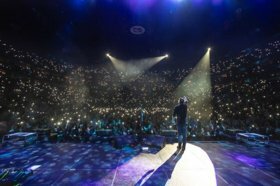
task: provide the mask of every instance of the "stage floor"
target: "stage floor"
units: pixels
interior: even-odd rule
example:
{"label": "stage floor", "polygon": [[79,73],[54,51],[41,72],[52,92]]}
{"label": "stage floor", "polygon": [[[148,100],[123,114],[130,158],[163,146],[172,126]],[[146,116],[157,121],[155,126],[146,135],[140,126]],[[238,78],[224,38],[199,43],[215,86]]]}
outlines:
{"label": "stage floor", "polygon": [[126,147],[122,149],[115,149],[110,145],[105,143],[89,144],[60,143],[54,144],[38,144],[20,148],[11,147],[4,147],[0,149],[0,168],[20,168],[27,169],[33,166],[39,166],[30,177],[23,182],[23,185],[119,185],[123,186],[128,185],[217,185],[258,185],[280,185],[280,150],[277,146],[269,147],[247,146],[243,144],[237,144],[229,142],[193,142],[187,144],[185,152],[176,152],[176,144],[170,145],[166,145],[163,149],[151,148],[147,151],[142,150],[140,146],[132,147]]}

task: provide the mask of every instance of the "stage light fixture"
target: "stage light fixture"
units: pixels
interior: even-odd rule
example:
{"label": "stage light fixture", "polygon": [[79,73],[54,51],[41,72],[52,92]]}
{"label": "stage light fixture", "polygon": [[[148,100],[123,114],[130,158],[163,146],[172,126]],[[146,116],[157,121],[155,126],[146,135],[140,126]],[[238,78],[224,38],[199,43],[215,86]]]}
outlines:
{"label": "stage light fixture", "polygon": [[110,54],[108,53],[105,54],[107,55],[105,56],[110,57]]}
{"label": "stage light fixture", "polygon": [[209,46],[208,51],[211,51],[211,47],[210,48]]}
{"label": "stage light fixture", "polygon": [[168,58],[170,56],[167,54],[163,57]]}

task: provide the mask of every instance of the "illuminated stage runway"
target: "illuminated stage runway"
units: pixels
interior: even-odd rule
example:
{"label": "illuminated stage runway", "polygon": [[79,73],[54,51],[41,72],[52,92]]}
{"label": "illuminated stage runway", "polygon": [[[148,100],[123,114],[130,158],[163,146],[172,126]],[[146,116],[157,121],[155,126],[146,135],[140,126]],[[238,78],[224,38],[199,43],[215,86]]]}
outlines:
{"label": "illuminated stage runway", "polygon": [[197,142],[188,144],[184,153],[176,153],[176,144],[172,145],[167,145],[162,149],[157,149],[153,148],[143,152],[139,146],[133,148],[127,147],[120,150],[115,149],[108,144],[77,144],[69,143],[47,144],[39,144],[22,148],[5,147],[0,149],[0,168],[28,168],[32,166],[40,166],[35,172],[22,183],[25,185],[130,185],[215,185],[217,180],[217,185],[276,185],[280,183],[279,162],[279,149],[272,147],[268,148],[260,147],[248,147],[244,145],[236,144],[228,142]]}

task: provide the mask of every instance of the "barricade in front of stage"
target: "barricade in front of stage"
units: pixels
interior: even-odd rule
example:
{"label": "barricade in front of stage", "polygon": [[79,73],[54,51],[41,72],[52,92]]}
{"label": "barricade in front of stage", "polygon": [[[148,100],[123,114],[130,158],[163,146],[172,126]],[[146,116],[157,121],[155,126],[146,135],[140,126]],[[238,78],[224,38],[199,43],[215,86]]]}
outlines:
{"label": "barricade in front of stage", "polygon": [[156,135],[145,135],[140,137],[136,135],[117,135],[119,136],[114,136],[113,145],[116,148],[122,148],[126,146],[134,146],[139,145],[143,146],[152,147],[162,148],[164,147],[166,143],[165,138],[164,136]]}
{"label": "barricade in front of stage", "polygon": [[51,135],[51,129],[47,128],[39,128],[32,130],[37,133],[38,137],[38,140],[42,142],[43,141],[47,142],[50,141]]}
{"label": "barricade in front of stage", "polygon": [[135,134],[117,135],[115,135],[111,129],[99,129],[101,130],[96,130],[95,135],[91,136],[90,139],[91,142],[98,142],[102,141],[102,142],[106,141],[111,143],[115,148],[122,148],[126,146],[135,146],[137,145],[158,147],[160,148],[164,147],[165,143],[166,143],[165,138],[164,136],[158,135]]}
{"label": "barricade in front of stage", "polygon": [[59,132],[52,132],[50,128],[37,128],[33,130],[33,132],[37,133],[38,137],[38,141],[41,142],[62,142],[63,140],[63,134]]}
{"label": "barricade in front of stage", "polygon": [[[176,130],[170,130],[162,131],[162,135],[134,134],[121,135],[117,135],[113,133],[112,129],[99,129],[101,130],[96,130],[94,135],[90,136],[89,141],[93,143],[98,142],[108,142],[117,148],[122,148],[126,146],[133,146],[140,145],[144,146],[153,147],[163,148],[166,143],[170,143],[171,139],[176,139]],[[30,144],[34,144],[36,141],[41,142],[60,142],[59,138],[57,133],[53,134],[49,129],[36,129],[35,132],[19,132],[11,134],[8,134],[3,137],[2,142],[5,145],[11,144],[16,145],[21,145],[25,146]]]}

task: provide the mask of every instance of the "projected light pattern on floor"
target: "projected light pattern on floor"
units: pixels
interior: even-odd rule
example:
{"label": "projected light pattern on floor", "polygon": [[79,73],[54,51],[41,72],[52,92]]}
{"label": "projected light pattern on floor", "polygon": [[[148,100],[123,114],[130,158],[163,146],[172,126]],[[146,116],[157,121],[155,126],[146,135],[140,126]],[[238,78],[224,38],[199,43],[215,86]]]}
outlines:
{"label": "projected light pattern on floor", "polygon": [[[35,146],[32,146],[16,148],[12,146],[2,149],[1,153],[7,154],[11,151],[12,156],[2,156],[0,159],[0,169],[11,168],[16,168],[29,169],[35,165],[40,167],[34,170],[34,174],[25,181],[24,185],[48,185],[55,184],[57,180],[61,184],[69,183],[68,184],[72,183],[75,185],[85,180],[89,183],[99,182],[101,178],[106,176],[110,171],[116,168],[119,164],[119,159],[122,158],[129,160],[121,150],[114,149],[110,144],[80,144],[63,143],[59,144],[39,144]],[[133,150],[137,153],[139,151]]]}
{"label": "projected light pattern on floor", "polygon": [[236,158],[238,160],[251,166],[261,166],[264,164],[260,162],[262,161],[257,160],[259,159],[254,158],[244,155],[240,154],[242,155],[237,155]]}
{"label": "projected light pattern on floor", "polygon": [[202,148],[208,154],[214,165],[216,173],[217,185],[280,185],[280,157],[279,144],[277,148],[273,147],[268,148],[259,146],[246,146],[243,144],[237,144],[226,142],[213,142],[205,143],[195,142],[193,144]]}
{"label": "projected light pattern on floor", "polygon": [[[159,166],[150,176],[148,179],[146,179],[143,185],[147,186],[152,185],[171,185],[169,186],[176,185],[203,185],[216,186],[216,179],[214,167],[210,159],[206,153],[200,148],[192,144],[186,144],[186,151],[183,152],[181,151],[170,156],[171,150],[167,153],[169,156],[168,160],[163,161],[164,163]],[[173,153],[176,149],[176,145],[173,145]]]}
{"label": "projected light pattern on floor", "polygon": [[230,184],[235,185],[280,185],[280,173],[279,148],[271,147],[270,148],[246,146],[227,142],[195,142],[193,143],[188,143],[184,153],[175,153],[177,144],[171,145],[166,145],[163,149],[155,148],[149,148],[143,151],[141,146],[131,147],[126,147],[122,149],[114,149],[109,143],[83,144],[62,143],[52,144],[38,144],[25,147],[18,147],[8,146],[0,149],[0,169],[15,168],[33,170],[33,175],[29,176],[23,183],[23,185],[108,185],[210,185],[226,185]]}

